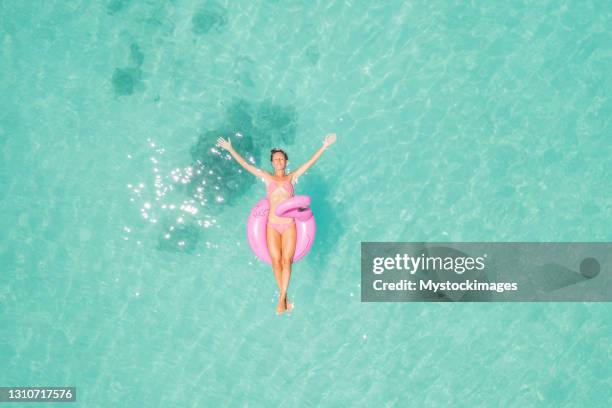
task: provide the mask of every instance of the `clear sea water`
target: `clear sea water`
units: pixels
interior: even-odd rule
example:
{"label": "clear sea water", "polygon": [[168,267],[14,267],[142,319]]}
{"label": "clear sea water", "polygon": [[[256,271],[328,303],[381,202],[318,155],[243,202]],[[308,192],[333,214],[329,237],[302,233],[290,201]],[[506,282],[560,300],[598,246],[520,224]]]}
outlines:
{"label": "clear sea water", "polygon": [[[612,405],[612,306],[608,303],[360,303],[360,241],[612,241],[611,136],[612,9],[609,1],[444,2],[440,1],[283,1],[31,1],[0,2],[0,386],[75,385],[79,403],[65,406],[101,407],[276,406],[504,406],[603,407]],[[311,156],[329,131],[338,133],[338,141],[297,184],[296,193],[311,195],[319,229],[311,254],[294,266],[288,297],[297,304],[291,315],[275,316],[277,290],[271,270],[251,255],[244,233],[250,207],[265,193],[263,184],[211,151],[216,136],[228,136],[260,166],[267,166],[267,151],[276,145],[287,149],[292,169]]]}

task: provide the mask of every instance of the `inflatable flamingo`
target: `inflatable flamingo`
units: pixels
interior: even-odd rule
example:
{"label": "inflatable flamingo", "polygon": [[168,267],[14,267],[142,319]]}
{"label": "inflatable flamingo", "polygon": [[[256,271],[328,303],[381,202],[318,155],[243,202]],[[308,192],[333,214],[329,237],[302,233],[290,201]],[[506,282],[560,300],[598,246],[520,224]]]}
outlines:
{"label": "inflatable flamingo", "polygon": [[[275,213],[280,217],[290,217],[295,219],[297,236],[295,254],[294,252],[293,263],[304,257],[309,251],[314,241],[316,230],[316,225],[314,216],[309,206],[311,201],[310,197],[306,196],[294,196],[277,206]],[[267,246],[266,234],[269,210],[269,203],[267,198],[263,198],[252,208],[247,225],[247,235],[250,246],[255,255],[261,260],[271,265],[271,260]]]}

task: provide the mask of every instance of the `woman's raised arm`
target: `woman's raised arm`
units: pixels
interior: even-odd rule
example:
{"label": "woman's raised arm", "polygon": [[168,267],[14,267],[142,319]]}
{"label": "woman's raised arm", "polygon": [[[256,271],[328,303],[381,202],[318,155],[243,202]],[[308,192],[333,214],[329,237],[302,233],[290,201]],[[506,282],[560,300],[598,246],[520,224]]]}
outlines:
{"label": "woman's raised arm", "polygon": [[269,175],[266,172],[261,170],[250,164],[241,156],[237,153],[231,144],[231,139],[226,140],[220,136],[217,140],[216,146],[220,147],[228,151],[237,162],[244,168],[251,173],[257,177],[261,177],[265,178]]}
{"label": "woman's raised arm", "polygon": [[308,170],[318,159],[327,148],[336,141],[336,133],[331,133],[326,136],[324,140],[323,144],[308,161],[301,166],[296,170],[290,174],[292,177],[292,181],[294,181],[300,176]]}

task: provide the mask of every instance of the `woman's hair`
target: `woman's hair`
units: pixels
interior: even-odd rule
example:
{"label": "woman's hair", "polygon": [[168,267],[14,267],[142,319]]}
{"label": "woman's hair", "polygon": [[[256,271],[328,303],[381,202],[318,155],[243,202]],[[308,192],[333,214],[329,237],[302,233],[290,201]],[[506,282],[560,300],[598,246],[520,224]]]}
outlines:
{"label": "woman's hair", "polygon": [[286,152],[283,150],[279,148],[275,148],[271,149],[270,161],[274,160],[273,159],[273,155],[276,153],[283,153],[285,160],[288,160],[288,156]]}

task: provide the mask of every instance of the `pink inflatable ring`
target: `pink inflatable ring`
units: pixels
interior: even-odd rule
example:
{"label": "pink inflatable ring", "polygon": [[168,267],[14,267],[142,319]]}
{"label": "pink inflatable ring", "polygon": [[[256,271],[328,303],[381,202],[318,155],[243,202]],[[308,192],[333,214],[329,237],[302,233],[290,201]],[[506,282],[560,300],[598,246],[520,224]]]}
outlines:
{"label": "pink inflatable ring", "polygon": [[[309,196],[294,196],[277,206],[275,213],[280,217],[291,217],[295,219],[297,236],[295,254],[294,252],[293,263],[304,257],[309,251],[314,241],[316,230],[316,225],[312,211],[309,207],[311,201]],[[248,220],[247,229],[247,235],[250,247],[256,256],[261,260],[271,265],[271,260],[267,246],[267,226],[269,210],[269,203],[267,198],[263,198],[252,209]]]}

